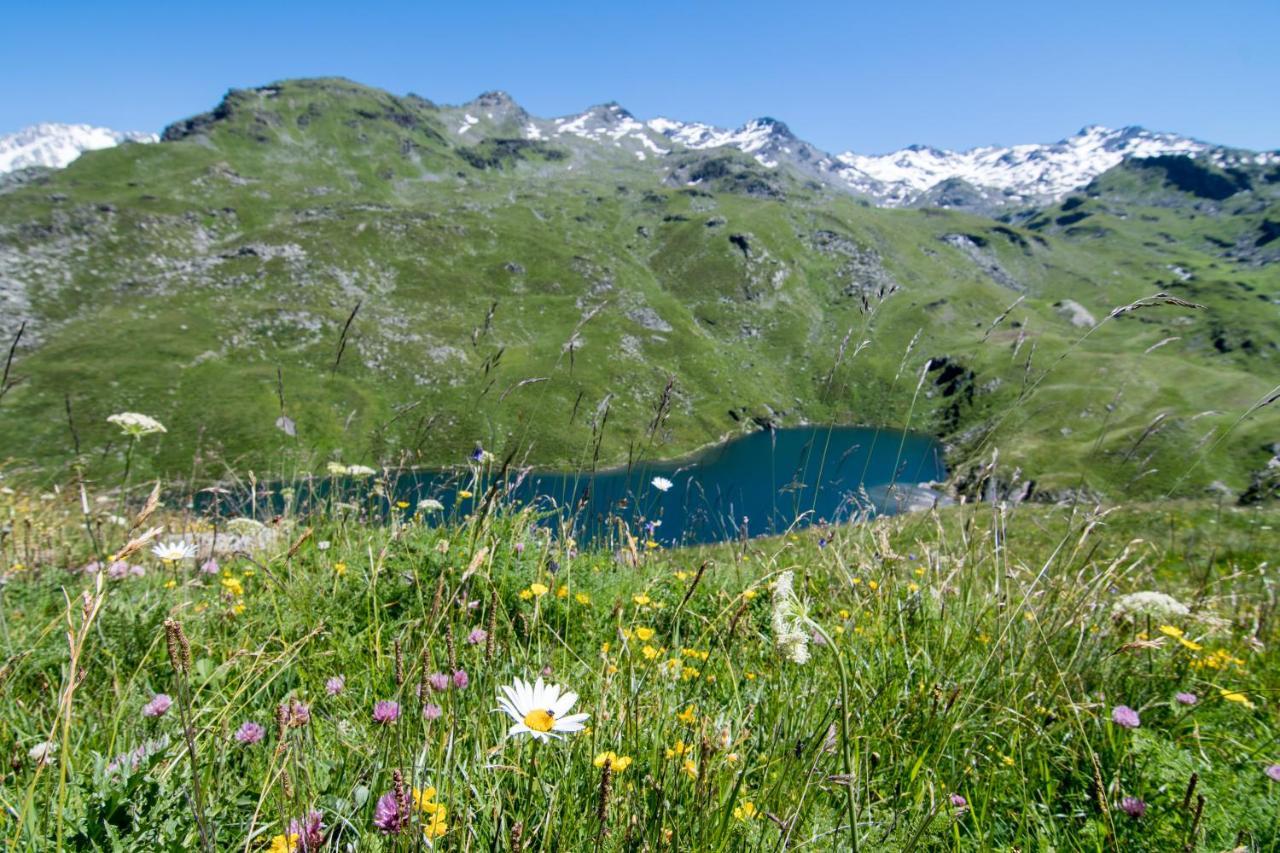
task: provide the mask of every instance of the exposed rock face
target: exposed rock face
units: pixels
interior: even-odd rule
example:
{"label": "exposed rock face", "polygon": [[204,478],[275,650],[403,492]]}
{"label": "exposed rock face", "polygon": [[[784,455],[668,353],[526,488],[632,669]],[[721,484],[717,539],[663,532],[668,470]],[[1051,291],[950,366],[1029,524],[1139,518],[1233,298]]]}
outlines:
{"label": "exposed rock face", "polygon": [[954,233],[945,235],[941,239],[947,244],[959,250],[966,256],[995,282],[1014,291],[1025,292],[1027,288],[1003,267],[993,251],[988,248],[988,241],[980,235]]}
{"label": "exposed rock face", "polygon": [[1095,317],[1083,306],[1074,300],[1066,299],[1058,302],[1054,306],[1058,313],[1067,319],[1074,326],[1080,328],[1091,328],[1097,324]]}

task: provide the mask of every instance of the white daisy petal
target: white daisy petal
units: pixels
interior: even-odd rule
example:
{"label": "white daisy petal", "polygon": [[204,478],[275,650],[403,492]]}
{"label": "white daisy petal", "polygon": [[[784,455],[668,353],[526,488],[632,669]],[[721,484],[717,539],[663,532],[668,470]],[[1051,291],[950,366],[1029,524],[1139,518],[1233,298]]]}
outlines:
{"label": "white daisy petal", "polygon": [[551,708],[555,717],[560,718],[568,713],[579,698],[576,693],[569,691],[561,695],[554,703]]}

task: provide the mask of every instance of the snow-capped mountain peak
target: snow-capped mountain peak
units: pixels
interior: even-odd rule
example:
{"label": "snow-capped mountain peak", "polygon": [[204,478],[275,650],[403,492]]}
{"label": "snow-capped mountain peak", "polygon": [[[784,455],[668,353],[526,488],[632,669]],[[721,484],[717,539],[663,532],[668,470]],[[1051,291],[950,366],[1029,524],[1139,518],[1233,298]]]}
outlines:
{"label": "snow-capped mountain peak", "polygon": [[150,143],[158,141],[157,135],[152,133],[124,132],[83,124],[41,123],[0,137],[0,174],[18,169],[34,166],[63,168],[86,151],[109,148],[124,142]]}

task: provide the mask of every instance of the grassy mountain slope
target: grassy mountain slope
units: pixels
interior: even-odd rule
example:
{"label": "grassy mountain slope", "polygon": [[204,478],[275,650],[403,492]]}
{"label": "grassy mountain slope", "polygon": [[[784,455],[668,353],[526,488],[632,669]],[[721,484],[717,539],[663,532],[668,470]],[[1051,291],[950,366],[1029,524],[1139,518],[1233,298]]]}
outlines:
{"label": "grassy mountain slope", "polygon": [[[218,477],[224,465],[274,467],[301,448],[348,462],[449,463],[479,442],[539,463],[572,465],[592,458],[620,462],[641,451],[673,456],[765,419],[779,423],[838,421],[924,428],[949,438],[957,465],[998,452],[1006,481],[1016,468],[1040,490],[1195,491],[1216,479],[1241,489],[1280,434],[1274,411],[1264,410],[1217,440],[1274,383],[1280,290],[1272,261],[1280,242],[1252,246],[1279,217],[1273,183],[1261,172],[1227,199],[1206,199],[1147,168],[1119,167],[1075,200],[1004,223],[944,210],[879,210],[724,150],[646,158],[578,137],[522,140],[511,119],[457,133],[457,110],[337,80],[304,80],[231,93],[214,112],[173,126],[162,144],[89,153],[65,170],[11,185],[0,197],[0,286],[17,309],[0,322],[7,336],[28,321],[12,370],[19,382],[0,401],[3,455],[49,469],[67,460],[73,430],[93,471],[120,465],[125,448],[104,418],[117,410],[144,410],[168,424],[146,464],[168,471]],[[1060,302],[1072,299],[1095,317],[1160,289],[1205,306],[1204,311],[1163,306],[1109,320],[1085,339]],[[668,378],[675,378],[669,414],[650,432]],[[277,429],[282,406],[298,436]]]}

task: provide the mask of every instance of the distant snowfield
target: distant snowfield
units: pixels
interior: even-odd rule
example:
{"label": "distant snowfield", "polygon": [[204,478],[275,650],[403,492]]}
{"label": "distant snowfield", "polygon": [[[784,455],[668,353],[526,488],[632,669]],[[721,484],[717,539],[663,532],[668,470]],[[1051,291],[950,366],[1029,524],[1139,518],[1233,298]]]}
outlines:
{"label": "distant snowfield", "polygon": [[23,168],[38,166],[62,169],[86,151],[109,148],[125,142],[153,143],[158,141],[158,136],[152,133],[124,132],[83,124],[41,123],[0,138],[0,174]]}

